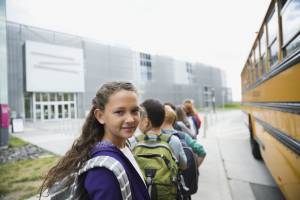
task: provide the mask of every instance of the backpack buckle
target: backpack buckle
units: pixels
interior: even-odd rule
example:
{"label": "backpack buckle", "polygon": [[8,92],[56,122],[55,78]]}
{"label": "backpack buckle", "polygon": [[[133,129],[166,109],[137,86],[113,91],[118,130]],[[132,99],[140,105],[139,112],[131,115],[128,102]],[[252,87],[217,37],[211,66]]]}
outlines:
{"label": "backpack buckle", "polygon": [[151,185],[153,181],[153,177],[154,177],[156,173],[156,169],[145,169],[145,171],[146,181],[148,185]]}

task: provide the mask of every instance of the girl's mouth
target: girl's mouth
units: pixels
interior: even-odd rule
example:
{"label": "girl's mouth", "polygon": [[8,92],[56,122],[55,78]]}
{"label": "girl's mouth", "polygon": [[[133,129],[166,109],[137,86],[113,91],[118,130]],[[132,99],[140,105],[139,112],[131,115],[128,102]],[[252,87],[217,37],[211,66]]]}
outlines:
{"label": "girl's mouth", "polygon": [[136,127],[132,127],[134,126],[130,127],[123,127],[122,129],[126,131],[127,132],[133,132],[134,131]]}

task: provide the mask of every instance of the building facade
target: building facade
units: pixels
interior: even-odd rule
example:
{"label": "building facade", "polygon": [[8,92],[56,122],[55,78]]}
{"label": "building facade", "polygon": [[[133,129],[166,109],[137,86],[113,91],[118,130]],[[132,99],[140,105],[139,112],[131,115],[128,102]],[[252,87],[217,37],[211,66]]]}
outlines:
{"label": "building facade", "polygon": [[7,42],[6,33],[6,1],[4,0],[0,0],[0,146],[6,145],[8,140],[8,134],[9,118],[8,97],[8,81],[7,72],[8,68],[7,63],[7,45],[6,40]]}
{"label": "building facade", "polygon": [[226,80],[224,72],[217,68],[201,64],[177,60],[170,57],[150,54],[142,52],[137,52],[127,48],[104,45],[92,40],[78,36],[46,30],[12,22],[6,22],[8,67],[8,100],[12,117],[18,117],[30,120],[51,120],[77,118],[84,117],[91,105],[91,101],[100,85],[107,81],[120,80],[133,82],[139,89],[141,100],[149,98],[157,98],[164,102],[168,101],[179,105],[184,99],[193,98],[197,107],[209,106],[213,101],[217,106],[231,101],[230,89],[226,87]]}

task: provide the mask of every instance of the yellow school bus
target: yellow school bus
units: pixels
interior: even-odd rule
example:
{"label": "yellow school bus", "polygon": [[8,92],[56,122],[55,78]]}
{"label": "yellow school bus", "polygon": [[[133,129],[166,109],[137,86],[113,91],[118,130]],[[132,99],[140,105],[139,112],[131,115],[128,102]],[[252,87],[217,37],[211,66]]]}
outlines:
{"label": "yellow school bus", "polygon": [[241,74],[242,98],[242,106],[245,117],[245,121],[249,127],[251,147],[253,156],[257,159],[263,159],[286,199],[291,200],[300,200],[300,0],[272,0],[260,27]]}

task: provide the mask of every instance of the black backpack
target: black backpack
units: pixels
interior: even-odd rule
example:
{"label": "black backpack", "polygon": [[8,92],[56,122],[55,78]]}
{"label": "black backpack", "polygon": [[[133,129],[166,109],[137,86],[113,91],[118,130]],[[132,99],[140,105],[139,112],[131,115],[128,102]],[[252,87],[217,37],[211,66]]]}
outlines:
{"label": "black backpack", "polygon": [[185,186],[189,189],[187,190],[183,188],[185,187],[182,187],[181,192],[183,196],[189,196],[196,193],[198,189],[199,169],[198,169],[196,156],[197,156],[193,151],[186,143],[183,135],[187,133],[175,130],[163,130],[163,133],[167,134],[171,134],[177,136],[180,140],[187,158],[187,168],[181,172],[181,173],[183,177]]}

